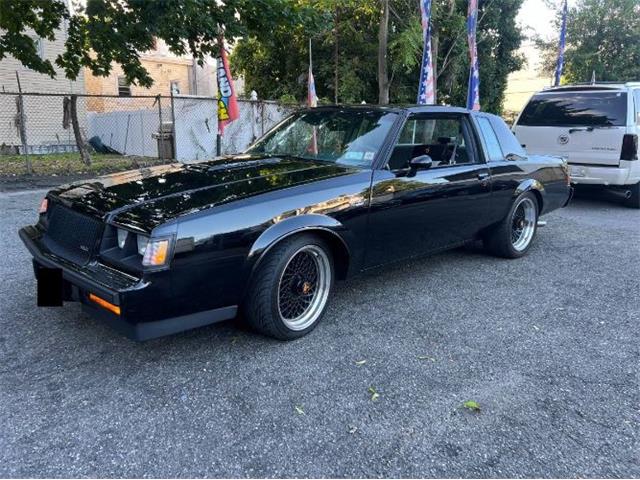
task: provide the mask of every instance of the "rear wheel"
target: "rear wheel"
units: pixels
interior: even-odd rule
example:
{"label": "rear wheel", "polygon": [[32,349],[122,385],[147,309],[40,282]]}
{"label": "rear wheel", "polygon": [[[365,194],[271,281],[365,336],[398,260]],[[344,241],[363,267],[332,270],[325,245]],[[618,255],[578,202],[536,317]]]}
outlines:
{"label": "rear wheel", "polygon": [[629,189],[631,193],[630,197],[625,200],[625,205],[632,208],[640,209],[640,182],[630,187]]}
{"label": "rear wheel", "polygon": [[312,235],[297,235],[281,242],[274,247],[261,262],[250,286],[244,308],[246,319],[250,326],[261,333],[283,340],[288,340],[298,338],[310,332],[318,323],[324,313],[334,283],[334,268],[331,250],[320,238]]}
{"label": "rear wheel", "polygon": [[525,192],[516,199],[511,208],[507,216],[489,232],[485,236],[483,240],[486,249],[493,254],[505,258],[518,258],[524,255],[529,249],[537,231],[538,209],[538,203],[534,194],[530,192]]}

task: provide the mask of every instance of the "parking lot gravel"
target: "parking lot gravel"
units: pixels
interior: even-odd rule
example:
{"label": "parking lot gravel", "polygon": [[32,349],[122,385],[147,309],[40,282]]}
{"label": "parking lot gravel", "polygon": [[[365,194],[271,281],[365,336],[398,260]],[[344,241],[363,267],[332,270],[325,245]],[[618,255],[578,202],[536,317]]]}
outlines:
{"label": "parking lot gravel", "polygon": [[[134,343],[84,315],[74,303],[61,308],[37,308],[30,256],[17,237],[18,227],[34,222],[42,191],[0,193],[0,327],[0,477],[615,477],[640,477],[640,395],[638,369],[640,362],[640,213],[603,198],[577,198],[571,206],[548,216],[528,256],[515,261],[488,257],[478,247],[462,249],[368,273],[338,285],[325,319],[309,337],[287,343],[266,339],[228,322],[144,343]],[[479,403],[478,412],[462,406],[469,400]]]}

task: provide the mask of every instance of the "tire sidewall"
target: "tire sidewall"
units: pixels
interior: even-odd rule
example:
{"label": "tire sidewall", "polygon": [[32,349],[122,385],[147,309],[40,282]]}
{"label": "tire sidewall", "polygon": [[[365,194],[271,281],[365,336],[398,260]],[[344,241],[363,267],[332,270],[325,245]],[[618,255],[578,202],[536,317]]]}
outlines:
{"label": "tire sidewall", "polygon": [[[523,193],[519,196],[516,199],[513,203],[508,215],[506,219],[508,228],[507,233],[508,236],[507,241],[507,246],[511,253],[513,258],[518,258],[524,256],[530,249],[537,235],[537,222],[539,218],[539,206],[538,201],[535,195],[529,191]],[[511,231],[513,220],[513,216],[520,203],[526,198],[532,200],[535,210],[534,232],[527,246],[522,250],[517,250],[513,245],[511,238]]]}
{"label": "tire sidewall", "polygon": [[[331,250],[324,241],[318,237],[311,235],[297,235],[278,251],[274,252],[279,255],[276,268],[272,277],[272,282],[270,296],[270,313],[273,319],[273,324],[282,338],[292,339],[302,337],[311,331],[319,324],[325,313],[334,288],[335,280],[335,272],[333,256]],[[281,318],[278,306],[278,290],[279,282],[284,270],[288,264],[293,255],[302,248],[309,245],[313,245],[322,249],[328,258],[330,272],[329,277],[329,290],[327,300],[322,310],[314,322],[303,330],[293,330],[287,326]]]}

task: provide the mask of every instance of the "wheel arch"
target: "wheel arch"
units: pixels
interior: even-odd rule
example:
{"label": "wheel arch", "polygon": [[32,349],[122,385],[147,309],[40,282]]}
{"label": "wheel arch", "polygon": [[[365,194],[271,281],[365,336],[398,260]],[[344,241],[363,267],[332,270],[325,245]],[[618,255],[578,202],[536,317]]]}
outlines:
{"label": "wheel arch", "polygon": [[297,234],[308,233],[318,235],[328,244],[334,257],[335,274],[338,279],[343,279],[347,277],[351,258],[351,252],[345,237],[346,229],[340,222],[331,217],[315,214],[308,214],[289,218],[273,225],[263,232],[253,244],[247,258],[247,263],[250,280],[261,262],[273,247],[285,239]]}
{"label": "wheel arch", "polygon": [[545,206],[545,202],[546,192],[544,185],[539,181],[535,179],[527,179],[522,181],[515,190],[513,195],[514,199],[526,192],[532,192],[536,198],[538,205],[538,215],[541,215]]}

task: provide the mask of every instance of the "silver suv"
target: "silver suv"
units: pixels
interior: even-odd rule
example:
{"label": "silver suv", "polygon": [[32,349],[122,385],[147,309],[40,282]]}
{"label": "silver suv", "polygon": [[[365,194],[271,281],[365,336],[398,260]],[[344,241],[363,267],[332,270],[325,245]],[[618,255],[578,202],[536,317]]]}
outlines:
{"label": "silver suv", "polygon": [[516,137],[529,153],[558,155],[566,158],[570,166],[572,183],[579,185],[600,185],[623,191],[628,206],[640,208],[640,162],[638,158],[638,137],[640,133],[640,81],[614,84],[605,83],[582,85],[578,84],[546,89],[534,95],[520,114],[513,127]]}

